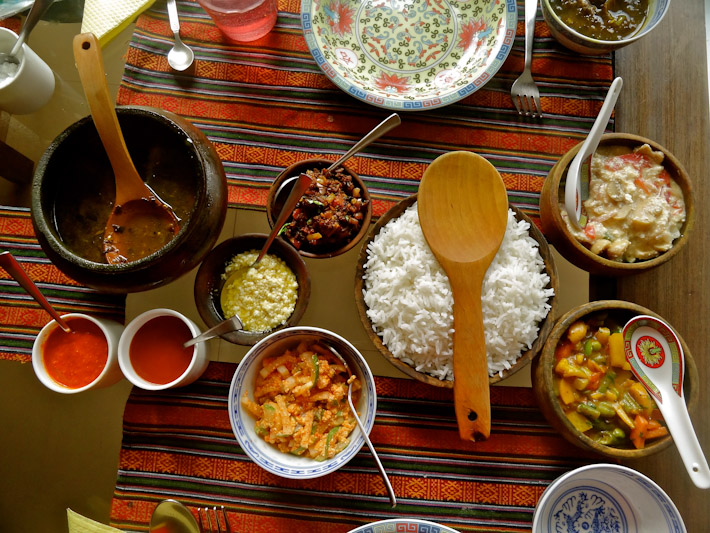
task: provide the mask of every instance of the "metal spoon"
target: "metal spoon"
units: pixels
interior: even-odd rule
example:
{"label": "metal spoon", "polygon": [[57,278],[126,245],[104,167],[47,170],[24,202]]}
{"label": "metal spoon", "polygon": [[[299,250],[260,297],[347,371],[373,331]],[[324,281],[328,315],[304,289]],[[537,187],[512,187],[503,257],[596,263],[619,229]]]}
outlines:
{"label": "metal spoon", "polygon": [[[387,490],[392,508],[396,507],[397,503],[395,494],[386,472],[362,423],[359,417],[352,401],[352,382],[350,382],[348,389],[348,403],[352,413],[377,466]],[[353,374],[348,364],[342,355],[332,346],[324,343],[327,347],[343,364],[347,371],[351,378]]]}
{"label": "metal spoon", "polygon": [[60,315],[56,312],[21,266],[19,262],[7,251],[0,253],[0,266],[6,270],[50,315],[65,332],[72,332],[66,321],[62,319]]}
{"label": "metal spoon", "polygon": [[185,342],[182,347],[187,348],[199,342],[205,341],[221,335],[242,329],[243,325],[239,317],[236,315],[223,321],[199,335]]}
{"label": "metal spoon", "polygon": [[186,70],[194,62],[194,53],[192,49],[183,43],[179,35],[180,25],[177,8],[175,0],[167,0],[167,8],[171,30],[173,31],[175,41],[173,46],[167,56],[168,62],[171,68],[178,71]]}
{"label": "metal spoon", "polygon": [[644,314],[630,319],[623,329],[626,357],[630,364],[632,372],[654,398],[661,412],[693,483],[700,488],[710,488],[710,468],[698,440],[688,413],[683,390],[683,380],[685,369],[685,362],[683,348],[675,333],[664,321]]}
{"label": "metal spoon", "polygon": [[581,230],[586,224],[586,216],[582,217],[582,203],[588,196],[589,172],[586,172],[586,179],[582,179],[581,172],[583,162],[589,158],[596,150],[613,110],[623,84],[622,78],[618,77],[611,84],[601,109],[587,137],[568,168],[565,190],[565,205],[568,216],[574,228]]}
{"label": "metal spoon", "polygon": [[29,34],[41,18],[41,17],[55,0],[35,0],[32,6],[16,41],[9,53],[0,53],[0,64],[7,62],[11,62],[19,65],[20,62],[17,56]]}
{"label": "metal spoon", "polygon": [[[379,124],[359,141],[339,159],[328,167],[326,172],[330,172],[336,169],[352,156],[363,149],[395,127],[401,124],[401,119],[397,113],[393,113]],[[298,176],[293,176],[283,181],[279,188],[274,196],[273,205],[273,212],[278,213],[284,208],[279,208],[280,204],[279,200],[298,178]]]}
{"label": "metal spoon", "polygon": [[222,292],[220,296],[220,302],[222,309],[225,309],[227,303],[225,299],[226,291],[223,289],[229,286],[236,280],[244,276],[245,271],[256,266],[266,254],[269,248],[285,223],[292,213],[300,199],[313,181],[311,177],[306,174],[301,174],[297,178],[296,184],[291,190],[282,210],[267,239],[255,261],[250,265],[238,269],[229,276],[223,285]]}
{"label": "metal spoon", "polygon": [[200,533],[200,529],[197,522],[191,512],[181,503],[172,499],[168,499],[159,503],[154,510],[151,517],[149,528],[149,532],[160,533]]}

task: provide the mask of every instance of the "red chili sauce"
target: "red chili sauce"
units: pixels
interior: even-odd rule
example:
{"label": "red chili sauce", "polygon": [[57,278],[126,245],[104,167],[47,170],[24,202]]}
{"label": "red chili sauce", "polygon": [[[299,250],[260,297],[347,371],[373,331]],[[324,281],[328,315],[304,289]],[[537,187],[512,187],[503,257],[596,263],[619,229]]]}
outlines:
{"label": "red chili sauce", "polygon": [[173,316],[159,316],[148,321],[136,332],[129,348],[129,358],[135,372],[142,378],[152,383],[162,385],[172,382],[181,376],[188,369],[193,357],[194,347],[183,348],[183,343],[192,338],[191,330],[180,318]]}
{"label": "red chili sauce", "polygon": [[108,357],[108,343],[104,334],[99,326],[87,319],[77,317],[66,319],[72,332],[66,332],[59,327],[51,331],[42,346],[42,357],[45,368],[50,377],[59,384],[68,388],[81,388],[93,382],[101,373],[106,365]]}

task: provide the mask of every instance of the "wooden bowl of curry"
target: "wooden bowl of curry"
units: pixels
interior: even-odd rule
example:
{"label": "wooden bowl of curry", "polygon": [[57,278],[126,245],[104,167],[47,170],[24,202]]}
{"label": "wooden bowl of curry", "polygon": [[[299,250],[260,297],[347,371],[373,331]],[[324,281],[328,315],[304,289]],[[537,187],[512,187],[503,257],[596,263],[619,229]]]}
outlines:
{"label": "wooden bowl of curry", "polygon": [[[647,144],[653,152],[662,154],[661,171],[657,176],[647,181],[643,174],[628,184],[620,181],[621,185],[617,185],[613,174],[605,188],[590,185],[590,199],[595,201],[595,210],[601,213],[605,206],[602,202],[606,200],[611,210],[617,209],[619,214],[609,215],[603,225],[595,225],[594,217],[590,215],[584,236],[575,236],[565,220],[564,205],[564,194],[568,167],[583,143],[578,144],[561,157],[549,173],[543,185],[540,198],[540,216],[542,232],[563,257],[576,266],[593,274],[609,276],[620,276],[638,273],[654,268],[670,260],[687,242],[694,226],[695,210],[694,196],[691,181],[682,164],[664,147],[652,140],[636,135],[624,133],[603,134],[597,152],[601,154],[604,150],[624,152],[607,158],[603,164],[615,169],[612,157],[631,160],[629,164],[646,165],[641,162],[634,162],[634,150]],[[678,236],[673,239],[663,233],[669,226],[664,223],[672,215],[660,216],[654,211],[662,207],[664,211],[677,209],[669,203],[666,207],[646,200],[655,194],[669,194],[668,187],[657,185],[662,182],[660,176],[675,183],[675,194],[681,196],[685,211],[684,220],[678,223]],[[653,249],[671,246],[666,251],[656,250],[658,254],[650,258],[641,258],[631,261],[626,260],[627,251],[618,252],[625,246],[624,238],[627,242],[625,250],[646,254]],[[604,191],[611,191],[611,184],[620,189],[624,196],[614,199],[611,192],[604,197],[600,194]],[[592,252],[595,241],[604,246],[603,240],[610,241],[602,255]],[[593,236],[587,235],[589,228],[606,227],[607,236],[596,230]],[[614,250],[614,259],[606,254],[617,241],[620,247]],[[584,245],[580,237],[593,243]],[[653,211],[644,212],[645,206]],[[599,198],[593,198],[596,190]]]}
{"label": "wooden bowl of curry", "polygon": [[170,112],[154,108],[126,106],[116,109],[127,147],[138,172],[150,187],[165,201],[170,204],[180,220],[180,228],[176,235],[160,249],[138,260],[120,264],[109,264],[103,254],[103,235],[115,197],[115,183],[112,169],[91,117],[86,117],[69,126],[52,142],[39,161],[32,183],[32,222],[40,245],[50,260],[64,273],[80,283],[106,293],[129,293],[155,288],[170,282],[197,266],[213,246],[223,226],[227,207],[227,183],[222,163],[213,146],[201,131],[188,121]]}
{"label": "wooden bowl of curry", "polygon": [[282,184],[291,177],[306,173],[314,179],[314,183],[305,193],[281,232],[280,237],[295,247],[302,256],[310,258],[327,258],[340,255],[352,249],[365,235],[369,229],[372,213],[372,208],[370,195],[364,183],[356,173],[342,165],[330,172],[325,171],[334,162],[321,158],[312,158],[295,163],[286,168],[275,180],[269,192],[267,200],[267,219],[272,229],[280,212],[280,206],[290,190],[288,186],[281,188]]}
{"label": "wooden bowl of curry", "polygon": [[[539,407],[550,424],[569,442],[585,450],[616,459],[634,459],[654,454],[668,447],[672,441],[671,435],[662,429],[654,434],[655,424],[649,421],[659,416],[652,405],[644,405],[650,396],[643,397],[644,388],[623,365],[626,361],[623,351],[623,337],[614,355],[612,336],[634,316],[647,315],[663,319],[659,315],[635,303],[617,300],[601,300],[587,303],[570,310],[557,321],[546,341],[540,355],[532,364],[532,377],[533,391]],[[683,384],[684,396],[691,415],[698,401],[699,389],[699,378],[696,364],[685,341],[678,334],[685,356],[685,378]],[[631,426],[637,423],[637,414],[644,416],[649,425],[643,424],[647,431],[635,435]],[[580,330],[572,331],[584,323],[587,328],[580,340],[569,335],[582,335]],[[598,348],[590,347],[587,354],[587,343],[599,340]],[[578,381],[575,375],[579,369],[586,375]],[[603,337],[597,337],[602,328],[607,328]],[[629,420],[621,420],[622,415],[627,416]],[[620,429],[624,434],[615,435]],[[643,443],[637,440],[643,436]]]}

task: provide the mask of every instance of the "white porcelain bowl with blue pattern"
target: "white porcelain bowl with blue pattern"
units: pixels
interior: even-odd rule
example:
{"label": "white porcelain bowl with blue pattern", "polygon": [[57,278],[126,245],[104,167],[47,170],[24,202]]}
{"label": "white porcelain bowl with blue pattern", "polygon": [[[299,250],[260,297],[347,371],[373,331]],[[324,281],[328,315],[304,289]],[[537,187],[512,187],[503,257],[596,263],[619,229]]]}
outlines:
{"label": "white porcelain bowl with blue pattern", "polygon": [[253,393],[257,374],[265,358],[281,355],[288,349],[294,347],[304,340],[317,340],[334,346],[345,359],[351,370],[358,378],[362,385],[360,397],[355,407],[366,430],[369,434],[374,424],[377,406],[377,399],[374,378],[363,356],[349,341],[337,334],[322,328],[301,326],[279,330],[264,338],[251,348],[239,364],[231,383],[228,399],[229,419],[236,438],[244,452],[257,464],[268,471],[282,477],[294,479],[312,479],[329,474],[337,470],[350,461],[359,451],[365,442],[362,432],[356,427],[350,436],[350,442],[347,447],[332,458],[324,461],[317,461],[313,459],[281,452],[276,446],[268,443],[255,432],[255,419],[240,403],[245,390],[250,398]]}
{"label": "white porcelain bowl with blue pattern", "polygon": [[592,464],[571,471],[556,479],[543,493],[536,507],[533,522],[533,533],[646,533],[653,532],[686,533],[684,522],[674,503],[658,485],[646,476],[628,467],[612,464]]}

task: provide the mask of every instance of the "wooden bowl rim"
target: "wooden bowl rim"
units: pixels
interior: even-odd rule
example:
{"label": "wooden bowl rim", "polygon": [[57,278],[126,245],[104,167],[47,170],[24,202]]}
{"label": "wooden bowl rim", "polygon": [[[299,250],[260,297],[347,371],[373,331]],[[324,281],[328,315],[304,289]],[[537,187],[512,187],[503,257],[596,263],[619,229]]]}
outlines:
{"label": "wooden bowl rim", "polygon": [[[364,287],[363,275],[365,271],[364,265],[367,260],[367,248],[369,244],[388,222],[398,217],[417,201],[418,194],[414,194],[401,200],[380,217],[372,227],[362,245],[358,258],[355,275],[355,300],[358,313],[364,328],[373,343],[384,357],[395,367],[410,377],[427,384],[445,388],[453,388],[453,381],[439,379],[429,374],[417,371],[414,367],[395,357],[383,343],[381,338],[374,330],[371,322],[367,316],[367,306],[364,301],[363,291]],[[548,301],[550,308],[547,315],[539,325],[538,336],[530,349],[523,352],[510,369],[504,371],[502,377],[498,374],[489,377],[489,384],[495,384],[511,376],[527,365],[541,352],[547,337],[554,325],[557,308],[558,278],[557,270],[552,253],[544,236],[527,215],[514,206],[508,205],[514,211],[518,220],[526,220],[530,225],[529,233],[538,243],[541,256],[545,263],[545,268],[550,280],[548,288],[554,288],[554,294]]]}
{"label": "wooden bowl rim", "polygon": [[[554,392],[553,374],[551,368],[555,349],[561,337],[572,322],[594,313],[604,311],[649,315],[665,321],[660,315],[638,304],[621,300],[599,300],[580,305],[570,310],[558,319],[547,338],[536,364],[543,365],[543,384],[539,383],[533,378],[533,390],[539,402],[543,397],[556,416],[556,423],[549,421],[554,425],[562,425],[569,433],[562,435],[569,441],[584,449],[590,450],[605,456],[614,458],[633,459],[649,456],[666,448],[672,443],[672,437],[668,435],[641,449],[617,448],[597,443],[587,436],[575,429],[564,413],[557,398],[551,396]],[[696,364],[688,347],[681,335],[674,328],[685,354],[687,380],[684,384],[684,391],[688,392],[686,401],[689,411],[693,411],[698,400],[698,392],[699,378]]]}
{"label": "wooden bowl rim", "polygon": [[[573,236],[561,216],[559,208],[559,194],[562,178],[566,178],[566,170],[574,157],[582,146],[583,142],[578,143],[562,156],[549,172],[547,179],[553,180],[549,188],[551,210],[550,214],[555,226],[575,252],[581,255],[596,266],[587,268],[572,256],[566,258],[578,267],[588,271],[593,270],[598,273],[624,275],[652,269],[670,260],[687,242],[694,226],[695,204],[692,183],[686,170],[677,158],[667,149],[655,141],[638,135],[625,133],[611,133],[602,135],[599,146],[615,144],[639,146],[647,143],[654,151],[661,151],[664,155],[663,165],[670,173],[682,191],[686,208],[686,219],[681,228],[681,235],[674,243],[671,249],[651,259],[630,263],[613,261],[593,253]],[[560,253],[564,256],[570,255],[560,246]]]}
{"label": "wooden bowl rim", "polygon": [[[372,201],[368,188],[359,175],[344,164],[338,166],[350,175],[361,190],[363,198],[367,201],[366,212],[360,229],[357,234],[341,248],[320,254],[308,251],[296,250],[301,256],[316,259],[323,259],[338,256],[354,248],[367,233],[372,217]],[[336,162],[323,158],[309,158],[291,164],[287,167],[276,177],[269,190],[266,205],[267,220],[271,229],[276,221],[272,211],[272,206],[276,192],[283,181],[289,177],[296,175],[296,170],[302,167],[315,168],[326,168]],[[285,238],[278,238],[292,246]]]}

